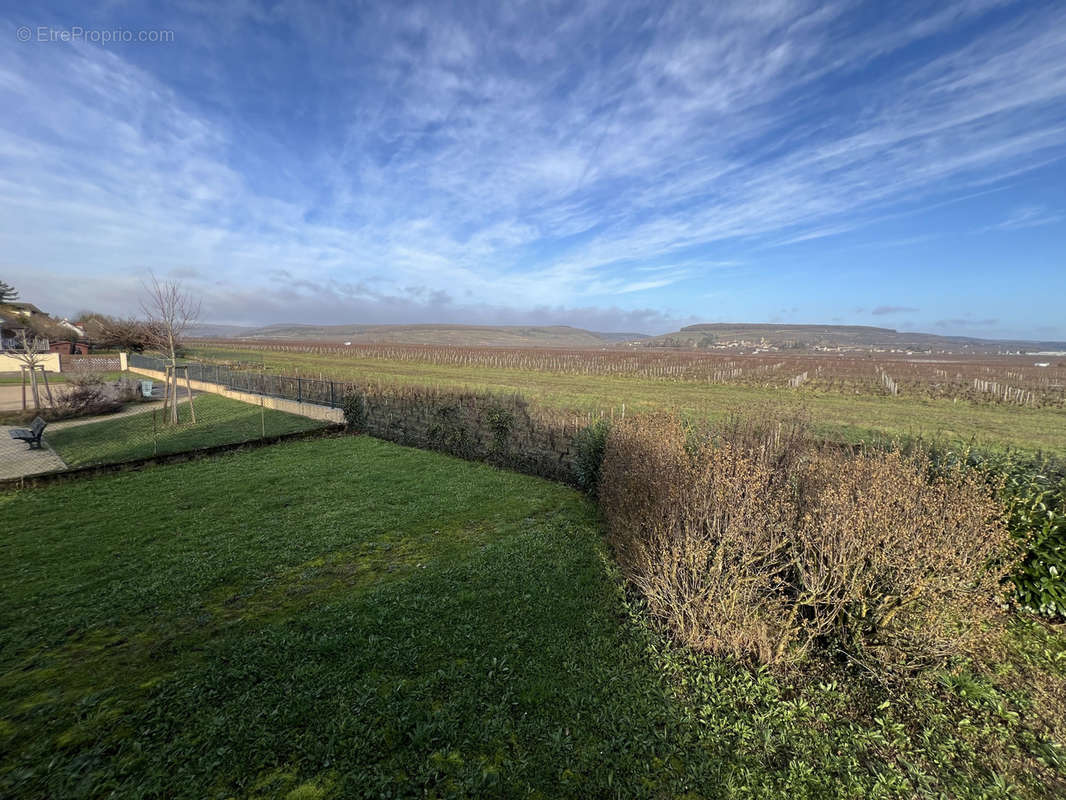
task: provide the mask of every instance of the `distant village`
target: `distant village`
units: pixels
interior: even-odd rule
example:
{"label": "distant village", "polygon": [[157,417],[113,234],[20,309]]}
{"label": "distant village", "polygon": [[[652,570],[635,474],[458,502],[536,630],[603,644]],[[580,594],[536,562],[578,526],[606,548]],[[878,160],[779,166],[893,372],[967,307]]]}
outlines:
{"label": "distant village", "polygon": [[57,319],[42,311],[32,303],[14,301],[0,304],[0,352],[23,351],[29,347],[38,351],[71,354],[87,353],[92,345],[84,324],[63,318]]}
{"label": "distant village", "polygon": [[53,316],[32,303],[22,300],[14,287],[0,281],[0,363],[9,355],[18,352],[56,353],[62,356],[84,355],[96,350],[143,352],[149,344],[150,325],[135,319],[121,319],[98,313],[86,311],[72,319]]}

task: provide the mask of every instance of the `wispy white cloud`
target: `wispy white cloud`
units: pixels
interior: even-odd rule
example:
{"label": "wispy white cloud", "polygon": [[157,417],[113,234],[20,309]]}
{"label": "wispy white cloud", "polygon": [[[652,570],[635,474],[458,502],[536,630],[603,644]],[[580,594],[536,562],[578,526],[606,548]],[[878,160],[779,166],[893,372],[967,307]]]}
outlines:
{"label": "wispy white cloud", "polygon": [[981,232],[994,231],[1011,231],[1038,227],[1058,223],[1064,219],[1063,214],[1051,211],[1041,206],[1023,206],[1012,211],[1006,218],[999,222],[982,228]]}
{"label": "wispy white cloud", "polygon": [[[418,5],[336,18],[329,23],[298,2],[265,8],[254,3],[181,15],[172,60],[86,45],[15,45],[0,49],[0,103],[19,112],[0,118],[0,240],[4,270],[107,276],[115,286],[144,268],[193,269],[213,278],[217,296],[266,283],[267,272],[280,269],[309,284],[375,288],[381,304],[410,287],[448,294],[459,305],[521,308],[586,308],[599,303],[634,302],[737,261],[734,254],[771,245],[787,246],[851,232],[898,211],[941,203],[1066,156],[1066,9],[1054,5],[1004,19],[973,37],[964,30],[1001,4],[982,1],[903,5],[895,15],[858,17],[854,5],[783,0],[773,3],[638,5],[598,2],[550,12],[541,6],[500,4],[459,12]],[[1054,222],[1052,212],[1023,210],[999,225],[1007,229]],[[907,47],[950,30],[962,33],[926,57]],[[245,40],[257,59],[223,48]],[[301,55],[298,80],[282,73]],[[14,43],[13,21],[0,34]],[[376,299],[353,288],[349,299]]]}
{"label": "wispy white cloud", "polygon": [[917,312],[919,309],[905,306],[881,305],[872,309],[870,313],[877,316],[892,315]]}
{"label": "wispy white cloud", "polygon": [[876,248],[911,247],[917,245],[923,245],[938,238],[937,234],[920,234],[920,235],[884,240],[878,240],[864,243],[863,247]]}

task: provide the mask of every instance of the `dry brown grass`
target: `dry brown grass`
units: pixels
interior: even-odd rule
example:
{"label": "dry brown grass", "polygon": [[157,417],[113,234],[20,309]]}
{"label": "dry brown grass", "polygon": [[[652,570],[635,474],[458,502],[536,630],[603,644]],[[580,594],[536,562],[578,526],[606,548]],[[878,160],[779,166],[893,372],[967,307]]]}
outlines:
{"label": "dry brown grass", "polygon": [[629,579],[644,595],[651,611],[683,642],[704,650],[769,664],[792,663],[816,645],[838,651],[881,672],[907,670],[966,652],[990,629],[1002,578],[1010,568],[1010,540],[991,492],[977,477],[961,470],[933,473],[924,457],[893,452],[858,455],[813,445],[804,434],[802,420],[738,420],[711,432],[693,432],[671,416],[627,421],[611,431],[603,467],[601,497],[613,546]]}

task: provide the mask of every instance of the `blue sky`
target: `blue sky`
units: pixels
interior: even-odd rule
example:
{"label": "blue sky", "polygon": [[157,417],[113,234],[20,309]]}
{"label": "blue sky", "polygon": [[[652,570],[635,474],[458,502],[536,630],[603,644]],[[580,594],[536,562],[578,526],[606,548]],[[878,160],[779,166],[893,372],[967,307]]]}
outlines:
{"label": "blue sky", "polygon": [[[695,321],[839,322],[979,336],[1066,339],[1066,3],[971,0],[914,3],[698,2],[377,3],[205,2],[5,3],[0,34],[0,276],[47,310],[67,314],[86,308],[132,314],[145,270],[180,278],[204,298],[203,319],[215,322],[374,322],[567,323],[595,329],[661,332]],[[86,41],[113,31],[167,31],[168,42]]]}

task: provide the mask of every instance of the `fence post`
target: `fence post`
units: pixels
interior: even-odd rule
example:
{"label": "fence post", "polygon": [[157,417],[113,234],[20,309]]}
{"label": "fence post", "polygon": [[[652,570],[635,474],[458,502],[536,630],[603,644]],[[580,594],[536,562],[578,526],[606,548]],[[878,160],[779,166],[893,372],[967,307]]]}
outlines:
{"label": "fence post", "polygon": [[298,377],[297,380],[297,401],[302,403],[302,379]]}
{"label": "fence post", "polygon": [[330,384],[330,409],[335,408],[335,398],[334,383],[331,379]]}

